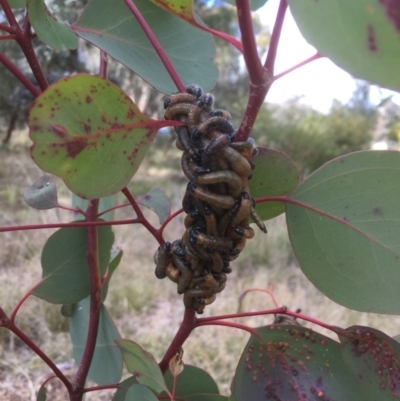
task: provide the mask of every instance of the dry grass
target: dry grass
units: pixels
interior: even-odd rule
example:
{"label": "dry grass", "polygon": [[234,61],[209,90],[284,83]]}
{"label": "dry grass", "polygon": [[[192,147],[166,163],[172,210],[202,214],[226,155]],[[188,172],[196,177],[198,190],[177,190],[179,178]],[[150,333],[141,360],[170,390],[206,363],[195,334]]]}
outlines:
{"label": "dry grass", "polygon": [[[278,302],[293,309],[301,308],[304,313],[329,323],[345,327],[354,324],[371,325],[391,335],[398,334],[400,318],[354,312],[333,303],[312,286],[299,269],[290,248],[283,216],[268,222],[268,235],[257,234],[234,265],[234,271],[229,277],[226,290],[218,296],[217,301],[206,309],[205,316],[236,312],[238,296],[246,289],[251,287],[266,288],[271,285]],[[138,342],[158,359],[162,356],[178,328],[184,308],[173,283],[155,279],[153,271],[153,254],[158,245],[142,227],[135,226],[115,227],[116,244],[124,250],[124,257],[112,280],[106,305],[122,336]],[[55,230],[42,230],[7,233],[2,233],[2,250],[0,254],[0,306],[9,314],[21,296],[41,278],[40,252],[47,238]],[[28,208],[23,201],[23,190],[43,174],[29,159],[25,144],[17,144],[18,149],[12,151],[0,150],[0,222],[1,226],[68,221],[73,217],[55,210],[37,211]],[[197,328],[185,345],[185,362],[204,368],[215,378],[223,394],[229,394],[229,386],[236,367],[236,363],[248,338],[247,333],[223,327],[208,326]],[[36,393],[42,383],[50,373],[49,368],[20,341],[4,329],[0,329],[0,401],[36,400]],[[50,305],[39,299],[30,297],[18,314],[17,323],[71,378],[74,374],[68,330],[68,321],[60,314],[58,305]],[[159,170],[155,167],[166,158],[164,151],[154,151],[135,178],[132,190],[138,195],[155,186],[163,187],[174,202],[173,210],[178,209],[182,190],[182,180],[173,168]],[[264,293],[251,293],[245,300],[244,307],[247,311],[273,307],[271,299]],[[67,399],[60,382],[53,380],[47,386],[49,400],[58,401]],[[182,235],[180,218],[168,225],[167,239],[173,240]],[[112,390],[88,394],[86,400],[112,400]],[[70,194],[61,182],[57,180],[60,202],[68,204]],[[271,323],[271,317],[246,318],[245,323],[255,326]],[[173,151],[168,151],[168,167],[177,165],[178,155]],[[131,210],[119,210],[115,218],[132,216]],[[147,216],[157,225],[156,218],[150,211]]]}

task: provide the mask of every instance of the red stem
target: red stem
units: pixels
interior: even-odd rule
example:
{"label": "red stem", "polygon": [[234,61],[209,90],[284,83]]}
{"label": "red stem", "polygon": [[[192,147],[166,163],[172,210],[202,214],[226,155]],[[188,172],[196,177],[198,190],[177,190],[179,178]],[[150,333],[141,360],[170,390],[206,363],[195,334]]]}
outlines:
{"label": "red stem", "polygon": [[183,208],[179,209],[168,217],[161,226],[158,230],[159,234],[162,235],[163,231],[168,223],[174,219],[177,216],[183,212]]}
{"label": "red stem", "polygon": [[317,53],[305,60],[299,63],[280,73],[274,76],[274,81],[299,68],[311,62],[320,58],[325,57],[318,52]]}
{"label": "red stem", "polygon": [[142,212],[138,204],[132,195],[127,187],[126,187],[122,189],[122,193],[125,195],[132,206],[134,210],[137,215],[137,219],[139,223],[146,227],[148,231],[152,234],[159,243],[159,244],[163,246],[164,240],[159,230],[155,228],[151,224],[145,217]]}
{"label": "red stem", "polygon": [[120,384],[114,384],[110,385],[105,385],[93,387],[89,387],[84,389],[83,392],[85,393],[89,392],[102,390],[109,389],[117,389],[122,388],[118,385]]}
{"label": "red stem", "polygon": [[16,315],[23,304],[26,300],[34,291],[43,281],[43,279],[40,281],[31,288],[19,301],[15,307],[10,317],[10,319],[13,323],[15,321]]}
{"label": "red stem", "polygon": [[11,34],[13,34],[14,33],[14,29],[11,27],[6,25],[0,24],[0,30],[2,30]]}
{"label": "red stem", "polygon": [[111,211],[115,211],[114,210],[129,206],[131,206],[130,203],[126,203],[124,204],[115,206],[105,210],[100,213],[99,213],[97,217],[99,217]]}
{"label": "red stem", "polygon": [[100,50],[100,69],[99,74],[101,78],[107,79],[108,71],[108,55],[102,50]]}
{"label": "red stem", "polygon": [[235,137],[235,141],[242,141],[247,140],[253,127],[257,116],[267,94],[273,82],[273,73],[277,49],[287,6],[286,0],[281,0],[278,10],[265,63],[262,78],[254,84],[250,85],[250,93],[244,117]]}
{"label": "red stem", "polygon": [[200,324],[201,323],[211,323],[218,320],[233,319],[233,318],[248,317],[264,315],[275,314],[282,314],[287,312],[287,308],[285,307],[278,307],[280,308],[259,311],[251,312],[246,312],[230,314],[209,317],[203,318],[198,318],[197,321],[199,326]]}
{"label": "red stem", "polygon": [[279,308],[278,304],[274,296],[273,292],[269,289],[264,289],[254,288],[253,288],[245,290],[239,297],[238,302],[239,303],[238,308],[238,314],[241,309],[243,301],[247,294],[251,292],[260,292],[267,293],[271,298],[276,308]]}
{"label": "red stem", "polygon": [[47,355],[28,337],[22,332],[6,314],[3,309],[0,308],[0,327],[4,327],[12,332],[19,338],[46,363],[58,378],[63,382],[69,393],[71,393],[72,387],[71,383],[68,380]]}
{"label": "red stem", "polygon": [[89,222],[85,221],[83,222],[61,223],[47,224],[29,225],[25,225],[10,227],[1,227],[0,232],[24,231],[31,230],[43,229],[52,228],[65,228],[78,227],[101,226],[115,225],[136,224],[142,222],[138,219],[131,219],[127,220],[103,221],[97,221]]}
{"label": "red stem", "polygon": [[175,356],[184,343],[191,333],[197,326],[197,320],[194,309],[185,309],[184,316],[183,320],[176,334],[159,365],[159,366],[164,375],[169,366],[169,362],[172,357]]}
{"label": "red stem", "polygon": [[3,53],[0,53],[0,61],[18,80],[36,97],[40,95],[41,91],[21,72],[19,68],[12,63]]}
{"label": "red stem", "polygon": [[181,80],[172,63],[160,43],[143,17],[139,10],[133,2],[132,0],[124,0],[125,3],[131,11],[134,17],[135,17],[139,24],[160,58],[161,61],[165,67],[169,74],[171,78],[180,92],[185,92],[186,90],[185,86]]}
{"label": "red stem", "polygon": [[10,6],[7,0],[0,0],[0,4],[2,7],[5,15],[14,33],[18,28],[19,30],[19,26],[17,22]]}
{"label": "red stem", "polygon": [[[73,385],[73,395],[70,401],[81,401],[85,383],[93,357],[95,349],[100,317],[100,308],[102,303],[101,294],[101,280],[98,256],[98,236],[97,227],[90,226],[86,228],[88,244],[87,255],[90,277],[90,312],[87,338],[81,362],[77,371]],[[91,200],[86,213],[86,217],[88,221],[95,221],[97,217],[99,200]]]}
{"label": "red stem", "polygon": [[248,326],[245,325],[232,322],[218,321],[214,321],[211,323],[212,322],[207,322],[199,323],[198,326],[214,325],[223,326],[240,329],[241,330],[246,331],[252,335],[257,337],[262,341],[263,341],[262,337],[252,328]]}
{"label": "red stem", "polygon": [[16,36],[14,34],[11,34],[7,35],[1,35],[0,38],[1,41],[7,40],[16,39]]}
{"label": "red stem", "polygon": [[[32,45],[32,39],[30,30],[30,26],[28,18],[25,18],[22,29],[18,24],[12,11],[9,5],[7,0],[0,0],[0,4],[2,7],[8,21],[11,27],[14,31],[15,36],[18,43],[26,58],[37,81],[40,88],[44,91],[48,86],[48,84],[41,67],[38,61]],[[25,84],[22,80],[21,82]]]}
{"label": "red stem", "polygon": [[264,77],[264,69],[258,55],[253,26],[251,11],[249,0],[236,0],[237,13],[239,26],[242,38],[242,43],[246,43],[243,47],[243,54],[245,62],[249,75],[250,81],[250,85],[257,85],[262,84]]}
{"label": "red stem", "polygon": [[288,5],[286,0],[280,0],[280,2],[275,22],[272,34],[266,59],[264,66],[268,71],[271,77],[273,76],[278,44],[279,44],[280,37],[285,16]]}
{"label": "red stem", "polygon": [[217,36],[226,41],[232,45],[239,51],[242,53],[244,51],[242,42],[238,40],[232,36],[224,32],[219,31],[196,23],[197,24],[192,24],[195,26],[200,29],[212,34],[212,35]]}

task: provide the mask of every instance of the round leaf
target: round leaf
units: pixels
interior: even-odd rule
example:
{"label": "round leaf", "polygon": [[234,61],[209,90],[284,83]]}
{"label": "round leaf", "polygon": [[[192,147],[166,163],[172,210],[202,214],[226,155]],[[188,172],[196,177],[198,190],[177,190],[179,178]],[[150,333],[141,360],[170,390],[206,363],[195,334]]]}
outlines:
{"label": "round leaf", "polygon": [[[78,35],[91,42],[111,56],[131,69],[159,91],[169,94],[176,91],[176,87],[150,42],[135,18],[122,0],[93,0],[87,5],[78,22],[72,27]],[[146,0],[135,0],[135,4],[157,38],[176,70],[185,85],[195,83],[208,90],[214,87],[219,71],[213,62],[215,55],[215,46],[211,35],[188,24],[172,14]]]}
{"label": "round leaf", "polygon": [[63,79],[48,88],[34,103],[29,115],[28,122],[30,129],[30,137],[34,143],[31,149],[32,157],[39,167],[61,177],[72,191],[83,198],[94,199],[111,195],[125,187],[137,170],[157,130],[151,120],[143,114],[122,90],[110,82],[99,77],[82,74]]}
{"label": "round leaf", "polygon": [[353,0],[322,1],[310,0],[289,0],[290,8],[294,18],[302,34],[308,42],[317,48],[323,55],[328,57],[339,66],[355,76],[395,90],[400,90],[399,70],[400,38],[400,3],[395,0],[391,1]]}
{"label": "round leaf", "polygon": [[[63,228],[54,233],[47,241],[42,252],[41,262],[43,271],[43,280],[32,294],[51,303],[60,304],[70,304],[78,302],[89,295],[90,291],[90,283],[89,268],[87,258],[87,246],[88,248],[86,228],[81,227],[74,227],[70,228]],[[110,252],[114,239],[114,235],[109,226],[102,226],[98,228],[99,267],[102,276],[106,269],[110,259]]]}
{"label": "round leaf", "polygon": [[[263,147],[258,147],[258,153],[253,159],[255,166],[252,179],[248,182],[252,197],[256,199],[262,197],[287,195],[296,188],[300,181],[299,172],[294,162],[284,153],[280,151]],[[284,203],[278,202],[267,202],[263,203],[257,203],[256,210],[262,220],[267,220],[277,216],[285,211],[285,207]]]}
{"label": "round leaf", "polygon": [[306,400],[326,400],[333,401],[362,400],[361,394],[357,385],[350,375],[341,358],[340,344],[305,327],[282,325],[273,325],[256,329],[260,337],[252,336],[247,344],[239,362],[233,384],[233,392],[235,401],[256,401],[268,399],[291,401]]}
{"label": "round leaf", "polygon": [[[114,341],[121,337],[104,305],[101,304],[99,326],[98,333],[93,357],[88,375],[90,379],[101,385],[113,384],[118,383],[121,378],[123,366],[122,356]],[[78,303],[75,307],[70,323],[70,333],[73,346],[73,352],[74,358],[77,364],[81,363],[82,356],[87,342],[88,326],[90,315],[90,298],[88,297]]]}
{"label": "round leaf", "polygon": [[24,197],[27,204],[33,208],[40,210],[51,209],[59,206],[57,198],[57,189],[55,184],[52,178],[48,176],[42,176],[29,187],[25,190]]}
{"label": "round leaf", "polygon": [[346,307],[363,311],[400,314],[400,294],[397,286],[400,281],[400,201],[400,152],[387,152],[369,151],[353,153],[336,159],[326,164],[305,180],[290,196],[293,202],[287,205],[287,220],[290,239],[293,249],[303,271],[312,283],[327,296]]}
{"label": "round leaf", "polygon": [[400,398],[400,344],[396,341],[378,330],[367,327],[358,326],[354,326],[342,331],[338,331],[339,336],[342,343],[342,356],[344,361],[350,370],[360,389],[365,394],[359,399],[373,401],[377,400],[382,401],[390,401]]}

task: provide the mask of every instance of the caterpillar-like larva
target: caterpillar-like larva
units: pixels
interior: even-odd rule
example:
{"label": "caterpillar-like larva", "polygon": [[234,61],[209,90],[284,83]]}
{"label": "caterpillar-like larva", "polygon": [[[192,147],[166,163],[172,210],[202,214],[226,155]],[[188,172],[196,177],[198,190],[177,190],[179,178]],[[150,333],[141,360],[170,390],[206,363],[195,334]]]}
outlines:
{"label": "caterpillar-like larva", "polygon": [[184,121],[187,127],[176,127],[177,139],[176,146],[183,151],[181,164],[183,172],[189,181],[182,203],[185,214],[185,232],[182,238],[159,247],[154,257],[156,266],[155,273],[159,279],[166,277],[177,284],[177,292],[184,295],[184,304],[186,308],[192,308],[198,313],[203,313],[205,306],[213,302],[217,294],[225,288],[227,274],[231,272],[230,261],[236,259],[244,248],[246,241],[254,236],[254,231],[249,225],[251,219],[266,234],[265,225],[255,211],[255,203],[250,194],[248,181],[251,177],[254,166],[251,160],[256,153],[253,141],[233,142],[236,133],[230,121],[231,117],[229,111],[212,109],[214,99],[212,95],[203,93],[202,89],[195,85],[189,85],[186,93],[173,94],[164,101],[165,119]]}

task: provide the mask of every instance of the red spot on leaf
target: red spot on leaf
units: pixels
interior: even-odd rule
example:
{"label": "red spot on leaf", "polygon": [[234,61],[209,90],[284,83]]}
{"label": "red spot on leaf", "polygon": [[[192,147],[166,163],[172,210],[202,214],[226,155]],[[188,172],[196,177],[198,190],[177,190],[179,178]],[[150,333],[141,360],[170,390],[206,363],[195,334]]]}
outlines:
{"label": "red spot on leaf", "polygon": [[89,104],[93,101],[92,97],[88,95],[89,96],[86,96],[85,100],[87,104]]}
{"label": "red spot on leaf", "polygon": [[84,137],[79,137],[67,143],[66,142],[67,153],[68,157],[75,158],[87,145],[88,139]]}
{"label": "red spot on leaf", "polygon": [[377,47],[375,33],[374,27],[372,25],[368,25],[367,28],[367,45],[369,50],[374,52],[377,51]]}

